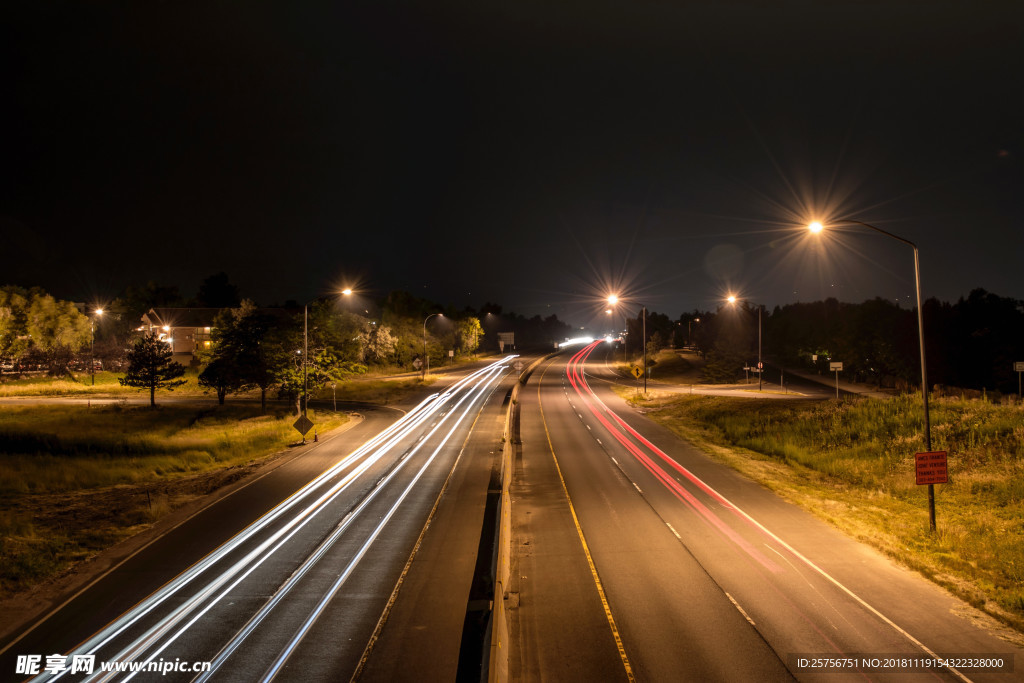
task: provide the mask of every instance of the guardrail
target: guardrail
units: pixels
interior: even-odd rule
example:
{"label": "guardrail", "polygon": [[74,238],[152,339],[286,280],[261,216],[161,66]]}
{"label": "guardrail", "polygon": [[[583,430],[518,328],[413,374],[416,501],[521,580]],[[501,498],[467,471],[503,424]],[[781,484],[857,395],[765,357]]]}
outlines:
{"label": "guardrail", "polygon": [[556,354],[548,354],[531,363],[520,375],[512,391],[506,415],[501,456],[501,491],[498,515],[497,559],[495,565],[494,588],[488,673],[488,682],[493,683],[503,683],[508,682],[511,650],[509,639],[510,629],[510,616],[505,606],[506,590],[510,576],[512,531],[511,526],[511,507],[510,488],[513,476],[513,465],[515,457],[515,447],[519,442],[519,415],[518,396],[520,387],[525,385],[533,371],[543,362]]}

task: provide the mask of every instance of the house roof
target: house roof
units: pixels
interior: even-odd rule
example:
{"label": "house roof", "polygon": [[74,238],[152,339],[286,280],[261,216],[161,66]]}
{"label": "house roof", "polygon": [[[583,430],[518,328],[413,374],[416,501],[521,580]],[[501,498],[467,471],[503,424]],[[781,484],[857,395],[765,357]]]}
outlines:
{"label": "house roof", "polygon": [[163,307],[159,308],[152,308],[142,316],[143,325],[151,325],[155,327],[187,327],[191,328],[212,327],[214,319],[221,309],[217,308],[182,308]]}

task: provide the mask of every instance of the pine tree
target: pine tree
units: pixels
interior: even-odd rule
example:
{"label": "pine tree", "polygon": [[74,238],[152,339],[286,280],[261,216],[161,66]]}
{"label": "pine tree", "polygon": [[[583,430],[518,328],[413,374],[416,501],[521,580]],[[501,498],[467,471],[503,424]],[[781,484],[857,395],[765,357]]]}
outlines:
{"label": "pine tree", "polygon": [[118,380],[122,386],[150,388],[151,406],[155,406],[155,392],[157,388],[165,388],[170,390],[185,383],[185,380],[176,379],[184,375],[185,369],[181,364],[172,361],[172,351],[169,344],[160,340],[154,335],[145,335],[136,340],[126,356],[130,365],[124,377]]}

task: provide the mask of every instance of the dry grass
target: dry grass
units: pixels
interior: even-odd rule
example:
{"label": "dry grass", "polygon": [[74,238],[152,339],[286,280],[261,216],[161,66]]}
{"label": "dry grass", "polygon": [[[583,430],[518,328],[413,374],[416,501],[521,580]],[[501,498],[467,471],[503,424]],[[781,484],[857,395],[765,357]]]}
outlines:
{"label": "dry grass", "polygon": [[[291,426],[295,415],[283,410],[260,416],[258,406],[162,407],[155,409],[114,405],[100,407],[43,405],[5,408],[0,414],[0,584],[0,596],[13,594],[66,569],[75,563],[143,529],[187,501],[247,474],[247,467],[297,441],[299,435]],[[322,433],[347,421],[347,415],[309,412]]]}
{"label": "dry grass", "polygon": [[949,453],[950,484],[935,485],[937,533],[928,532],[927,487],[915,485],[913,454],[925,450],[922,432],[923,413],[919,399],[907,395],[887,400],[863,399],[811,403],[687,396],[659,396],[642,402],[651,410],[650,416],[703,447],[706,451],[861,540],[868,542],[1018,629],[1024,629],[1024,409],[1019,405],[1003,406],[977,400],[941,399],[931,404],[932,448]]}

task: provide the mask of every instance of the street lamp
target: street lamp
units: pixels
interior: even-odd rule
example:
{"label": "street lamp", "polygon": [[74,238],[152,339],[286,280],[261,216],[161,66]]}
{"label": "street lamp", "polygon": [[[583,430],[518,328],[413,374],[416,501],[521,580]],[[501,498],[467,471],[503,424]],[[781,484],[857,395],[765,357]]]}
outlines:
{"label": "street lamp", "polygon": [[[624,327],[625,328],[623,336],[624,356],[624,362],[628,364],[628,325],[625,313],[623,313]],[[618,295],[612,294],[607,297],[607,301],[610,306],[615,307],[619,304],[619,300]],[[609,309],[608,314],[612,313]]]}
{"label": "street lamp", "polygon": [[688,321],[688,333],[687,342],[688,346],[692,346],[692,322],[699,322],[702,320],[699,318],[694,318]]}
{"label": "street lamp", "polygon": [[[759,392],[763,387],[762,377],[763,375],[762,350],[762,312],[763,304],[759,304],[745,299],[746,303],[757,306],[758,312],[758,364]],[[734,306],[737,300],[736,296],[730,295],[727,300]]]}
{"label": "street lamp", "polygon": [[[642,307],[642,329],[641,342],[643,349],[643,363],[644,391],[646,395],[647,389],[647,356],[646,333],[646,305]],[[628,362],[628,336],[629,332],[627,323],[627,329],[625,330],[624,343],[624,353],[627,364]],[[608,296],[607,300],[610,305],[614,306],[619,303],[620,299],[617,295],[613,294]],[[627,318],[624,313],[624,325]]]}
{"label": "street lamp", "polygon": [[[849,219],[839,219],[831,222],[836,223],[855,225],[870,229],[907,245],[913,248],[919,344],[924,421],[924,431],[926,451],[931,452],[930,422],[928,396],[928,389],[925,348],[923,326],[923,311],[921,295],[919,253],[917,246],[912,242],[875,226],[860,221]],[[928,484],[929,523],[932,533],[936,530],[934,495],[934,484]],[[808,229],[813,233],[817,234],[822,232],[824,228],[823,224],[817,220],[808,225]]]}
{"label": "street lamp", "polygon": [[92,386],[95,386],[95,357],[94,353],[95,339],[95,323],[96,317],[103,315],[104,311],[101,307],[94,310],[94,316],[90,317],[91,342],[90,347],[90,366],[91,382]]}
{"label": "street lamp", "polygon": [[[308,392],[307,367],[308,345],[308,307],[311,302],[307,302],[304,306],[304,334],[302,359],[303,381],[303,390],[302,413],[303,417],[307,415]],[[341,295],[349,296],[353,293],[351,289],[346,289],[341,291]]]}
{"label": "street lamp", "polygon": [[423,351],[424,361],[422,378],[424,382],[429,370],[429,356],[426,349],[426,325],[430,318],[437,316],[444,317],[442,313],[434,313],[429,315],[424,319],[423,326]]}

